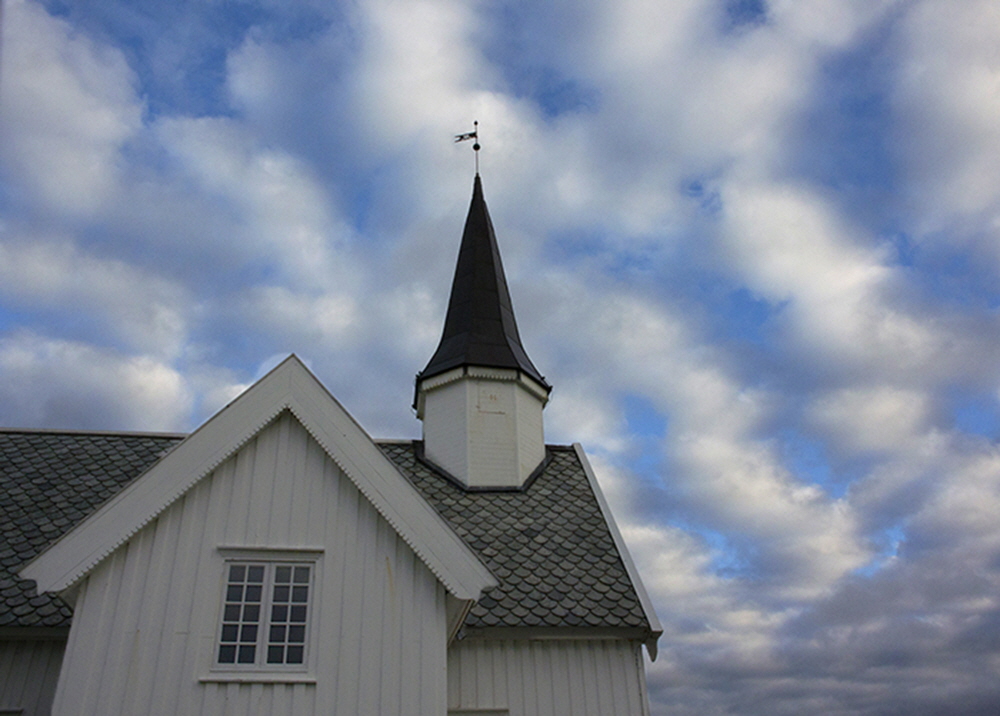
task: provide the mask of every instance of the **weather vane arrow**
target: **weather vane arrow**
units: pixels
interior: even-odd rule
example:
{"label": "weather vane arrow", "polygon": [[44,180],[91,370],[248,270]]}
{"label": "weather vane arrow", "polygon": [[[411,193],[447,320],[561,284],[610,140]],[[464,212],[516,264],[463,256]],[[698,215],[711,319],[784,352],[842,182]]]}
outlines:
{"label": "weather vane arrow", "polygon": [[479,170],[479,151],[481,147],[478,137],[478,121],[474,121],[474,131],[455,135],[455,143],[457,143],[469,140],[475,140],[473,147],[475,154],[476,173],[478,176]]}
{"label": "weather vane arrow", "polygon": [[[471,132],[455,135],[455,143],[466,141],[472,139],[478,139],[478,121],[474,121],[474,130]],[[478,148],[474,146],[474,149],[478,150]]]}

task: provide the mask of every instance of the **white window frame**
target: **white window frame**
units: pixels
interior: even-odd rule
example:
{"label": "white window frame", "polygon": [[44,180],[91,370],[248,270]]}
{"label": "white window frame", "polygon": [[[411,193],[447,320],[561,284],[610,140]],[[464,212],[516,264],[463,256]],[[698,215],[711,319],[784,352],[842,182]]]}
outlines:
{"label": "white window frame", "polygon": [[[207,668],[199,682],[233,682],[315,683],[314,672],[316,646],[321,577],[322,548],[226,547],[218,547],[221,558],[219,576],[218,607],[212,627],[211,652],[204,655]],[[231,566],[240,564],[265,565],[264,592],[258,629],[255,660],[253,664],[219,663],[219,653],[222,642],[224,615]],[[271,622],[271,604],[273,596],[275,567],[303,565],[310,567],[306,622],[305,652],[302,664],[267,664],[268,635]]]}

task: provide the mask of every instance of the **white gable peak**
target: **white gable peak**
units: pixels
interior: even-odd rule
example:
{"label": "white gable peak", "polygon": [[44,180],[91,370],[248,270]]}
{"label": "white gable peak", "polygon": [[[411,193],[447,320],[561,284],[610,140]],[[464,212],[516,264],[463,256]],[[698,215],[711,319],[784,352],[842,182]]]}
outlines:
{"label": "white gable peak", "polygon": [[457,600],[477,600],[482,591],[497,584],[492,574],[383,454],[368,435],[295,355],[290,356],[170,451],[140,477],[20,570],[21,577],[37,580],[39,591],[62,591],[68,589],[256,435],[283,411],[290,411],[328,455]]}

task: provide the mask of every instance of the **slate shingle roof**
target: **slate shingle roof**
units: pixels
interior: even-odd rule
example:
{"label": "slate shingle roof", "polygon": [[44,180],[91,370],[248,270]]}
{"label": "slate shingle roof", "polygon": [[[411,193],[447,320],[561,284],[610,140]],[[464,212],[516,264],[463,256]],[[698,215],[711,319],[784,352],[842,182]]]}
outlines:
{"label": "slate shingle roof", "polygon": [[465,622],[465,628],[512,627],[572,628],[582,627],[651,629],[596,498],[574,448],[548,445],[548,463],[523,491],[469,491],[440,475],[418,459],[415,444],[381,443],[381,448],[500,580],[500,584],[474,605]]}
{"label": "slate shingle roof", "polygon": [[34,557],[140,474],[182,438],[178,436],[5,430],[0,432],[0,627],[68,627],[73,612],[62,600],[51,594],[36,595],[34,583],[18,577],[11,571]]}
{"label": "slate shingle roof", "polygon": [[[383,442],[381,449],[501,581],[472,608],[465,622],[465,629],[504,627],[579,628],[629,628],[648,632],[650,627],[578,457],[572,448],[549,446],[546,467],[521,491],[468,491],[420,461],[415,443]],[[0,627],[69,627],[72,611],[60,598],[49,594],[36,595],[34,583],[18,578],[11,570],[30,560],[148,468],[180,440],[181,436],[33,431],[0,431]]]}

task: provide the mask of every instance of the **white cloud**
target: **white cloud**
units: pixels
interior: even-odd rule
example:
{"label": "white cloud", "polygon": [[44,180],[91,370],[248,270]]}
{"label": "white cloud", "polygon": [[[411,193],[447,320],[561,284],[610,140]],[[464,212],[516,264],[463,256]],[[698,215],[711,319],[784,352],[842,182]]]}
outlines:
{"label": "white cloud", "polygon": [[49,339],[24,331],[0,338],[0,419],[4,424],[32,427],[78,427],[94,429],[116,429],[169,431],[182,430],[187,426],[192,397],[183,376],[168,365],[143,356],[129,356],[80,343]]}
{"label": "white cloud", "polygon": [[304,344],[314,346],[316,350],[344,349],[346,343],[351,342],[358,329],[361,318],[359,307],[350,295],[321,295],[299,294],[280,287],[258,287],[241,301],[245,321],[280,336],[284,336],[290,345]]}
{"label": "white cloud", "polygon": [[608,385],[598,381],[580,379],[568,384],[562,383],[546,408],[545,415],[546,434],[549,441],[580,442],[596,453],[624,453],[629,446],[624,434],[626,426],[617,418],[612,391]]}
{"label": "white cloud", "polygon": [[989,0],[972,0],[952,5],[925,1],[913,3],[899,27],[897,38],[899,52],[893,96],[897,122],[897,158],[906,173],[911,226],[921,240],[974,241],[992,261],[992,272],[1000,271],[1000,191],[997,186],[995,169],[1000,161],[1000,62],[995,49],[1000,31],[1000,8]]}
{"label": "white cloud", "polygon": [[229,238],[245,240],[252,251],[285,268],[286,279],[312,289],[334,282],[350,285],[351,273],[334,260],[334,252],[349,239],[349,230],[329,214],[326,196],[307,167],[286,153],[261,147],[238,123],[222,118],[162,119],[157,126],[157,135],[164,147],[180,164],[183,172],[204,191],[227,203],[237,216],[238,236]]}
{"label": "white cloud", "polygon": [[573,44],[575,58],[600,88],[604,106],[601,131],[591,141],[607,143],[605,162],[621,155],[629,168],[626,176],[642,177],[645,165],[666,175],[663,189],[676,190],[676,182],[688,175],[715,175],[736,166],[772,172],[790,160],[788,134],[812,97],[819,68],[829,52],[850,45],[885,14],[894,2],[766,2],[768,22],[747,32],[722,35],[724,3],[695,0],[665,3],[648,0],[628,0],[599,6],[587,35]]}
{"label": "white cloud", "polygon": [[355,81],[358,109],[368,119],[361,138],[380,153],[399,149],[414,136],[434,128],[443,138],[455,131],[453,122],[467,111],[474,96],[471,92],[476,70],[489,70],[482,66],[469,44],[469,34],[473,28],[474,17],[465,3],[446,0],[421,0],[405,3],[382,0],[372,0],[363,5],[362,30],[365,40]]}
{"label": "white cloud", "polygon": [[891,379],[922,380],[960,368],[967,369],[969,356],[980,354],[977,337],[960,323],[942,321],[933,311],[916,312],[904,299],[900,288],[906,279],[901,270],[887,265],[884,251],[867,247],[864,232],[848,225],[832,207],[814,192],[790,186],[744,185],[735,182],[725,193],[725,261],[746,280],[748,287],[775,305],[788,302],[785,310],[799,348],[809,352],[809,360],[847,370],[863,369]]}
{"label": "white cloud", "polygon": [[79,322],[97,320],[101,332],[117,336],[131,348],[166,358],[174,357],[182,351],[187,332],[187,314],[190,310],[189,299],[181,288],[168,281],[115,259],[103,259],[86,255],[67,240],[49,240],[45,237],[21,235],[12,241],[0,242],[0,294],[8,305],[65,312]]}
{"label": "white cloud", "polygon": [[[570,407],[581,416],[607,414],[605,394],[637,393],[649,399],[669,420],[663,451],[673,469],[664,478],[696,520],[712,529],[730,533],[753,544],[752,571],[758,575],[762,592],[793,600],[812,598],[827,591],[840,577],[868,561],[870,554],[862,539],[857,519],[848,503],[832,499],[819,487],[787,471],[773,445],[756,435],[769,418],[771,397],[761,391],[745,390],[726,368],[725,361],[665,307],[604,286],[598,293],[585,281],[562,275],[554,282],[562,293],[560,323],[550,327],[550,338],[592,353],[593,359],[573,368],[595,377],[596,399],[580,393],[571,394]],[[597,444],[616,445],[605,438]],[[614,459],[623,460],[627,455],[619,453]],[[609,434],[621,435],[621,427]]]}
{"label": "white cloud", "polygon": [[925,543],[931,550],[944,549],[949,552],[962,554],[961,564],[968,564],[970,556],[980,569],[991,569],[995,556],[1000,550],[1000,527],[995,518],[1000,505],[1000,450],[994,445],[952,443],[953,452],[944,463],[932,494],[910,523],[911,537],[916,541]]}
{"label": "white cloud", "polygon": [[864,31],[899,4],[897,0],[813,0],[807,4],[793,0],[769,0],[767,7],[769,17],[788,35],[807,45],[815,44],[814,50],[830,49],[846,45],[857,39],[858,33]]}
{"label": "white cloud", "polygon": [[100,209],[117,190],[120,177],[121,148],[141,127],[142,106],[133,90],[133,77],[120,51],[94,42],[75,32],[67,22],[49,16],[39,4],[23,0],[13,0],[4,6],[2,100],[0,104],[0,157],[7,177],[29,191],[41,209],[74,216],[90,216]]}
{"label": "white cloud", "polygon": [[680,436],[676,449],[678,464],[692,473],[685,485],[692,503],[697,504],[716,527],[734,535],[737,541],[747,538],[753,546],[753,569],[763,576],[761,591],[792,602],[811,599],[826,593],[841,577],[866,563],[872,557],[863,542],[858,518],[849,504],[829,497],[820,487],[802,482],[781,466],[777,456],[766,446],[721,440],[712,436]]}
{"label": "white cloud", "polygon": [[842,448],[852,452],[894,452],[912,449],[913,441],[920,438],[930,427],[931,407],[927,395],[922,392],[884,385],[867,388],[862,387],[841,389],[822,396],[808,408],[809,417],[824,433],[838,442]]}

